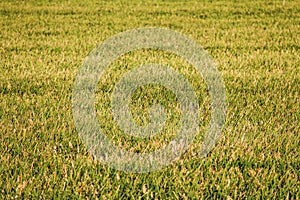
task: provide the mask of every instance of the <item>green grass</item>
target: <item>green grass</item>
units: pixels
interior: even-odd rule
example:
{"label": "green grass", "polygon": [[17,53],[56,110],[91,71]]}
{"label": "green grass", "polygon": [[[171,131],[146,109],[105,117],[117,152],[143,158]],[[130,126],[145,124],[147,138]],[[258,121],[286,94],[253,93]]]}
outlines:
{"label": "green grass", "polygon": [[[230,199],[243,198],[300,199],[300,193],[300,127],[299,123],[300,97],[299,91],[300,85],[300,1],[210,1],[196,2],[180,1],[176,2],[166,1],[157,2],[91,1],[0,1],[0,173],[0,199],[25,198],[45,199],[52,198],[149,199],[226,198]],[[139,51],[123,56],[114,63],[99,84],[96,103],[99,121],[112,141],[125,149],[133,151],[152,151],[173,138],[180,112],[176,99],[170,91],[154,85],[140,88],[134,96],[131,105],[133,114],[138,123],[147,123],[147,107],[158,101],[167,107],[169,122],[163,132],[151,140],[137,140],[124,135],[112,120],[109,110],[109,97],[116,82],[123,74],[135,65],[154,61],[160,63],[167,63],[183,74],[191,83],[197,92],[202,113],[199,132],[190,150],[177,162],[160,171],[143,174],[134,174],[117,171],[96,161],[87,151],[78,136],[73,123],[71,98],[74,79],[84,59],[90,51],[107,38],[122,31],[142,27],[164,27],[178,31],[199,42],[212,57],[217,64],[226,86],[227,98],[227,117],[222,136],[213,150],[207,157],[200,159],[196,154],[201,146],[201,142],[209,121],[209,100],[205,84],[191,66],[173,55],[155,51]]]}

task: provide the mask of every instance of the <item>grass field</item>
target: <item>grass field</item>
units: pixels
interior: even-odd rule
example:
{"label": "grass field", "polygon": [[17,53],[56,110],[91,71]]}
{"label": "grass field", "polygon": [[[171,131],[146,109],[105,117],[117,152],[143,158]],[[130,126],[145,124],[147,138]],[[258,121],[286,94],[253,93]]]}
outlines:
{"label": "grass field", "polygon": [[[300,1],[191,1],[163,1],[159,2],[149,1],[49,1],[0,1],[0,181],[0,199],[24,198],[29,199],[71,198],[94,199],[191,199],[212,198],[243,199],[247,197],[255,199],[300,199],[300,124]],[[196,156],[209,121],[209,98],[204,82],[192,67],[174,55],[154,50],[132,52],[118,59],[99,82],[96,104],[99,122],[115,144],[132,151],[151,151],[170,141],[174,134],[180,115],[176,99],[170,91],[153,85],[141,88],[134,95],[132,101],[132,111],[138,123],[147,123],[147,108],[154,102],[159,102],[167,108],[169,120],[160,136],[152,140],[137,140],[123,135],[113,120],[109,111],[109,97],[115,83],[126,71],[141,63],[156,62],[168,64],[183,74],[191,83],[197,94],[201,108],[200,130],[192,146],[180,160],[160,171],[142,174],[127,173],[113,169],[97,161],[86,150],[75,129],[72,113],[72,90],[75,77],[86,56],[100,43],[114,34],[127,30],[142,27],[159,27],[168,28],[182,33],[199,42],[215,61],[226,85],[227,105],[227,117],[221,137],[212,152],[202,159]]]}

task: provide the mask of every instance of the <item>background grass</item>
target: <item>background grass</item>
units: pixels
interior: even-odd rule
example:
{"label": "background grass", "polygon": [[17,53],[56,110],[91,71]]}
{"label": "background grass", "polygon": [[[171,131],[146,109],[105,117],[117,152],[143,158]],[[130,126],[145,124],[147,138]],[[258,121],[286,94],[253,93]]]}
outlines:
{"label": "background grass", "polygon": [[[254,198],[299,199],[300,139],[299,131],[300,103],[300,50],[300,1],[191,1],[162,1],[158,2],[146,1],[81,1],[0,1],[0,8],[0,157],[0,190],[1,198],[97,198],[106,199],[125,198],[148,199],[225,198],[231,199],[250,197]],[[117,128],[109,119],[107,97],[115,80],[133,65],[150,60],[165,62],[169,62],[190,80],[201,98],[199,102],[204,108],[199,133],[192,147],[178,162],[160,171],[146,174],[129,174],[117,171],[98,162],[86,151],[78,136],[73,123],[71,105],[71,95],[74,78],[84,59],[92,49],[107,38],[122,31],[142,27],[165,27],[181,32],[198,41],[212,57],[217,64],[227,88],[227,120],[221,137],[215,149],[204,160],[195,156],[209,118],[205,113],[209,113],[209,101],[202,81],[186,63],[178,65],[179,59],[167,54],[156,52],[136,52],[120,58],[106,75],[112,74],[112,81],[108,78],[100,81],[98,92],[97,107],[99,121],[104,120],[104,126],[114,142],[132,150],[152,150],[172,134],[171,127],[167,128],[163,137],[147,147],[147,142],[141,143],[123,138]],[[156,100],[150,94],[157,90],[166,100],[158,98],[172,110],[178,104],[171,94],[158,88],[142,88],[132,101],[138,105],[147,105]],[[138,120],[147,120],[147,115],[143,116],[144,110],[134,109]],[[170,117],[178,118],[178,111],[170,111]],[[150,96],[146,101],[141,98],[146,95]]]}

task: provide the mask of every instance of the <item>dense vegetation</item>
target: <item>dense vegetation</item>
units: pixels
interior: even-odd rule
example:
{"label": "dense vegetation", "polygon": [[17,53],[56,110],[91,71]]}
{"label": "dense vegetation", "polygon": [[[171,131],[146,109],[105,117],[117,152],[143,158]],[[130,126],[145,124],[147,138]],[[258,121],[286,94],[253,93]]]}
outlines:
{"label": "dense vegetation", "polygon": [[[300,10],[300,1],[175,1],[79,1],[0,1],[0,127],[0,194],[3,199],[18,198],[97,198],[110,199],[119,198],[152,199],[225,198],[232,199],[250,197],[256,198],[299,199],[300,139],[299,111],[300,107],[300,50]],[[170,111],[170,122],[161,136],[153,141],[148,140],[142,141],[124,137],[112,120],[109,110],[109,95],[115,82],[123,73],[139,63],[158,62],[169,64],[186,76],[197,92],[202,110],[200,130],[190,150],[178,161],[162,170],[144,174],[127,173],[115,170],[97,161],[87,152],[74,127],[71,102],[73,83],[79,68],[90,51],[107,38],[122,31],[142,27],[163,27],[178,31],[199,42],[215,61],[226,85],[227,99],[227,117],[222,136],[213,151],[203,159],[198,158],[197,154],[209,120],[209,98],[203,81],[188,64],[171,54],[158,51],[139,51],[128,54],[118,59],[100,82],[97,94],[97,107],[99,121],[107,133],[116,144],[133,151],[150,151],[160,146],[170,138],[180,111],[176,110],[178,103],[170,91],[152,85],[139,89],[133,97],[132,104],[133,113],[137,120],[148,120],[144,111],[151,102],[160,100]]]}

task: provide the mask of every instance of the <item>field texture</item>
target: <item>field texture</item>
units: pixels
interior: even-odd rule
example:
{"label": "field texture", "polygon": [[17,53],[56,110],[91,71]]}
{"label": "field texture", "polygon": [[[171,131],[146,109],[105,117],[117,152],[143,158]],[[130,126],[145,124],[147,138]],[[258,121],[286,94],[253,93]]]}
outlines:
{"label": "field texture", "polygon": [[[198,199],[204,198],[241,199],[247,198],[262,199],[300,199],[300,193],[300,33],[300,1],[160,1],[52,1],[0,1],[0,199],[24,198],[29,199],[71,198],[94,199]],[[106,133],[116,145],[128,150],[138,152],[147,152],[152,151],[171,141],[175,134],[180,116],[180,111],[177,100],[171,91],[156,85],[149,85],[139,88],[132,97],[131,105],[132,113],[137,123],[145,124],[149,121],[148,108],[155,103],[160,103],[165,106],[168,116],[165,127],[159,135],[149,139],[137,139],[124,135],[114,121],[110,111],[110,96],[115,84],[125,72],[140,64],[155,63],[167,64],[184,75],[196,91],[201,111],[200,129],[192,146],[177,162],[159,171],[141,174],[129,173],[118,171],[97,161],[87,150],[80,140],[75,128],[72,113],[72,90],[76,75],[86,56],[100,43],[111,36],[123,31],[143,27],[159,27],[171,29],[182,33],[197,41],[211,56],[217,65],[226,86],[227,116],[222,134],[216,146],[206,157],[201,159],[197,156],[210,120],[210,100],[205,83],[190,65],[183,60],[170,53],[154,50],[143,50],[130,53],[118,58],[99,82],[96,105],[99,122]]]}

